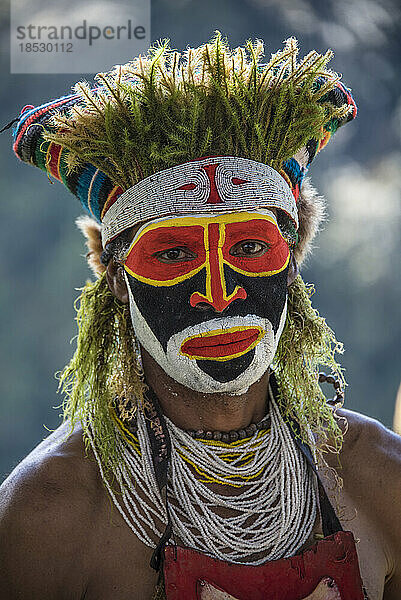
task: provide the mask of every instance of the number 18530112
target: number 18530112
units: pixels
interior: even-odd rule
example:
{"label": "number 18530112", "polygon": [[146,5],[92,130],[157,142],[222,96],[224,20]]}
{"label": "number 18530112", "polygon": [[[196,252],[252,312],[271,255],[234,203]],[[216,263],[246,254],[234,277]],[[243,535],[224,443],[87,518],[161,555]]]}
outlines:
{"label": "number 18530112", "polygon": [[19,44],[20,51],[29,53],[30,52],[36,53],[39,52],[48,53],[52,52],[69,53],[74,52],[73,43],[69,42],[25,42]]}

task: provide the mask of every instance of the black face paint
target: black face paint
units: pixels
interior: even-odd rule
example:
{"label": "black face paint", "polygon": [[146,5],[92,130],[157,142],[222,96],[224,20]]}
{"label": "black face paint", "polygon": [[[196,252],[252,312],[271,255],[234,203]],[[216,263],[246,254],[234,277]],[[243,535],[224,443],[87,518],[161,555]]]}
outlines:
{"label": "black face paint", "polygon": [[[205,291],[206,277],[204,269],[191,278],[171,287],[154,287],[136,280],[135,278],[128,274],[129,286],[138,309],[154,335],[166,353],[168,340],[175,334],[186,329],[214,319],[219,316],[212,307],[199,309],[190,305],[189,299],[195,291]],[[287,295],[287,279],[288,267],[283,271],[270,277],[250,277],[236,272],[224,264],[224,271],[228,284],[227,293],[231,294],[237,285],[243,287],[247,293],[247,299],[234,300],[224,311],[224,319],[229,319],[235,316],[246,317],[253,315],[270,320],[275,335],[278,330]],[[203,360],[196,361],[199,368],[217,381],[226,382],[236,378],[251,364],[254,354],[253,349],[244,355],[224,362]]]}
{"label": "black face paint", "polygon": [[[232,264],[222,258],[221,242],[214,247],[210,244],[210,249],[200,260],[185,259],[185,252],[190,253],[187,246],[182,249],[171,240],[173,251],[143,255],[145,260],[154,261],[154,255],[172,263],[176,257],[184,256],[181,271],[183,275],[174,279],[168,273],[176,273],[169,262],[165,274],[159,260],[155,265],[155,272],[159,280],[137,274],[130,268],[126,268],[126,277],[129,288],[131,311],[134,328],[139,341],[170,376],[187,386],[206,393],[223,392],[241,393],[262,376],[272,361],[285,320],[287,291],[288,256],[281,269],[265,274],[261,268],[253,274],[250,270],[256,263],[246,257]],[[131,263],[139,271],[143,267],[138,254]],[[248,271],[238,268],[237,264],[250,266]],[[252,249],[254,241],[245,246],[245,250]],[[217,257],[213,262],[213,250]]]}

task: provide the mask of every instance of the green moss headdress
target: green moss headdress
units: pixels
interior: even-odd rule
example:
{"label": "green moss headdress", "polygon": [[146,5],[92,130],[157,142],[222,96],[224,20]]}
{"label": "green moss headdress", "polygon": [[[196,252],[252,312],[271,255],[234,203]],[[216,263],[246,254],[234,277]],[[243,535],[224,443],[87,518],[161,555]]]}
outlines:
{"label": "green moss headdress", "polygon": [[[304,257],[321,215],[321,203],[302,183],[311,161],[340,125],[356,117],[356,106],[349,91],[340,83],[337,75],[326,68],[332,52],[321,55],[313,51],[298,63],[296,41],[292,38],[266,63],[262,63],[263,47],[261,41],[231,50],[218,33],[211,42],[181,54],[170,49],[167,43],[153,47],[146,56],[96,76],[97,87],[91,89],[86,82],[77,83],[73,94],[23,112],[15,131],[14,149],[19,159],[37,166],[65,184],[100,225],[127,189],[158,172],[206,156],[235,156],[268,165],[278,172],[289,187],[297,207],[299,227],[299,242],[293,253],[299,262]],[[69,397],[65,412],[74,421],[91,411],[101,442],[101,452],[105,465],[117,459],[113,439],[113,423],[109,410],[115,396],[127,397],[133,394],[140,403],[144,394],[127,308],[114,299],[108,289],[105,279],[102,275],[99,280],[83,288],[78,315],[79,332],[77,352],[61,378]],[[341,436],[317,383],[317,371],[320,364],[325,364],[340,375],[333,353],[340,348],[332,332],[310,305],[310,292],[299,277],[289,290],[289,313],[275,362],[275,368],[281,384],[283,407],[298,420],[305,435],[309,424],[325,443],[332,432],[338,444]],[[132,416],[127,408],[126,419]]]}
{"label": "green moss headdress", "polygon": [[218,33],[211,43],[187,51],[181,55],[164,44],[151,49],[147,57],[139,57],[132,62],[96,76],[98,86],[92,89],[84,81],[75,85],[75,93],[24,112],[16,128],[14,149],[19,158],[37,166],[65,184],[69,190],[79,198],[85,208],[98,222],[102,222],[124,191],[157,172],[206,156],[231,156],[249,159],[268,165],[280,173],[298,202],[302,181],[315,155],[327,142],[338,127],[356,116],[356,106],[349,92],[326,66],[332,55],[330,50],[324,56],[312,51],[298,64],[296,41],[292,38],[287,41],[284,49],[274,54],[268,63],[262,63],[263,47],[261,42],[231,51]]}

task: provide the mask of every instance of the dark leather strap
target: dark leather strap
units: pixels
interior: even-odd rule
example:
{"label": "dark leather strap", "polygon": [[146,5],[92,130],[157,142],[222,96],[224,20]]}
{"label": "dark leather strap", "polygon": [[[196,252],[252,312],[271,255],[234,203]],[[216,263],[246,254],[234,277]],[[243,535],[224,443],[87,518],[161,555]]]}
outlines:
{"label": "dark leather strap", "polygon": [[157,397],[153,390],[149,388],[146,393],[146,399],[144,405],[144,409],[145,419],[149,441],[151,446],[153,464],[157,483],[160,491],[167,487],[168,469],[171,453],[171,443],[168,428]]}
{"label": "dark leather strap", "polygon": [[169,513],[167,513],[168,517],[168,522],[166,526],[165,530],[156,547],[153,553],[149,564],[151,568],[158,572],[159,572],[161,568],[164,555],[164,549],[170,538],[172,534],[172,525]]}
{"label": "dark leather strap", "polygon": [[149,403],[145,403],[144,407],[145,419],[148,437],[151,444],[153,465],[156,479],[160,493],[164,497],[167,517],[167,524],[165,530],[158,543],[152,555],[150,562],[151,568],[158,572],[161,568],[165,547],[172,535],[172,525],[168,505],[167,483],[168,479],[168,470],[171,453],[171,442],[168,429],[157,396],[150,387],[146,394]]}
{"label": "dark leather strap", "polygon": [[[309,445],[304,442],[301,437],[299,424],[293,419],[287,415],[282,415],[288,426],[295,443],[305,458],[308,464],[315,474],[317,478],[323,532],[324,538],[343,530],[341,524],[329,499],[319,476],[317,468]],[[278,391],[279,392],[277,381],[274,372],[271,372],[269,382],[275,399],[277,399],[278,406],[280,406]]]}

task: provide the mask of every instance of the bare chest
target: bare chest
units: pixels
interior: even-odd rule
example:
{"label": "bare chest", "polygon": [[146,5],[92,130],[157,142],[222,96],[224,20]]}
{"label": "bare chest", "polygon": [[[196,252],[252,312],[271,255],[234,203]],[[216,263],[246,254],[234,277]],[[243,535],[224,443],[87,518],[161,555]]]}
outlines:
{"label": "bare chest", "polygon": [[[140,542],[131,531],[113,507],[101,529],[102,533],[94,546],[96,552],[91,558],[92,571],[84,598],[89,600],[153,600],[158,576],[149,566],[152,550]],[[380,537],[362,513],[355,515],[354,506],[342,506],[342,524],[345,530],[352,531],[355,537],[361,575],[370,600],[382,600],[387,566],[386,557],[382,549]],[[314,545],[321,529],[319,520],[318,520],[308,541],[304,548]],[[327,598],[322,595],[322,600]]]}

